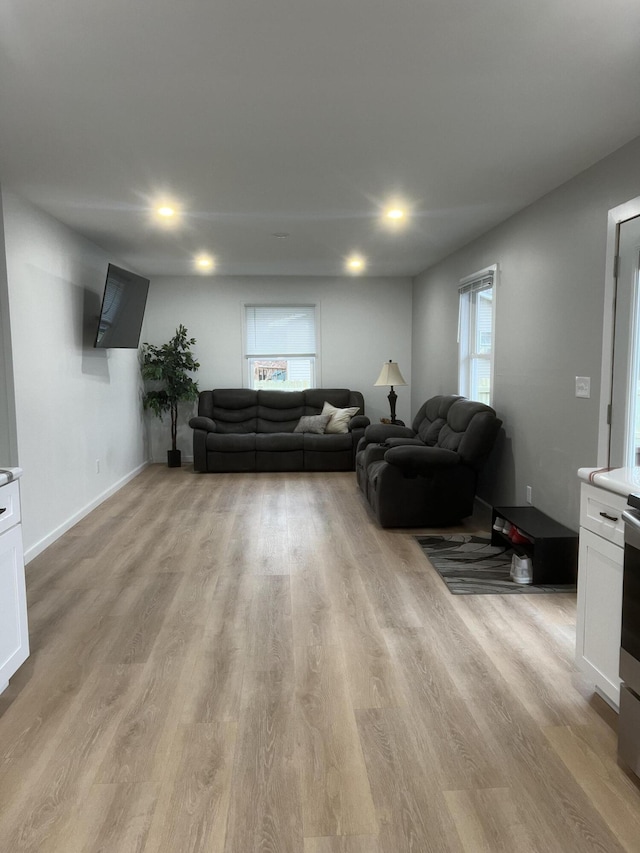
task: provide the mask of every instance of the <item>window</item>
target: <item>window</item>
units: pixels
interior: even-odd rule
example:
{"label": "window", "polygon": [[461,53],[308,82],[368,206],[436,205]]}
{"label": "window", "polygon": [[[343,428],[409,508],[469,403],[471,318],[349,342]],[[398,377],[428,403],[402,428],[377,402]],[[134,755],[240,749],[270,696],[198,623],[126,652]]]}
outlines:
{"label": "window", "polygon": [[495,286],[497,274],[497,265],[493,265],[461,280],[459,290],[459,393],[468,398],[491,405],[492,397],[495,312]]}
{"label": "window", "polygon": [[289,390],[301,390],[316,386],[316,363],[318,358],[316,348],[316,306],[275,306],[245,305],[245,356],[247,364],[247,386],[254,389]]}

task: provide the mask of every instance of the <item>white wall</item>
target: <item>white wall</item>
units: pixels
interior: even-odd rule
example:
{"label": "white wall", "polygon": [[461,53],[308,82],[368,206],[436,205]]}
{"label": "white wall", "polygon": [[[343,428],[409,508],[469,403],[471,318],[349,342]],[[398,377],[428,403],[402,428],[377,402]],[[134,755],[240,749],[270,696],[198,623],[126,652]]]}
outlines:
{"label": "white wall", "polygon": [[[32,558],[138,470],[146,460],[137,350],[94,350],[92,345],[108,261],[115,259],[14,194],[2,192],[18,448],[18,463],[25,471],[22,481],[23,532],[27,559]],[[100,474],[95,470],[100,459]]]}
{"label": "white wall", "polygon": [[[373,422],[389,415],[388,388],[373,388],[384,361],[391,359],[398,362],[407,382],[411,383],[411,281],[407,278],[323,278],[233,277],[156,277],[152,280],[143,329],[143,340],[156,344],[164,343],[173,335],[178,324],[183,323],[198,343],[193,349],[202,366],[196,378],[202,390],[220,387],[242,387],[246,385],[243,369],[242,328],[244,303],[318,304],[320,313],[321,374],[317,383],[320,387],[338,387],[361,391],[364,395],[366,412]],[[165,461],[170,440],[168,425],[162,426],[149,415],[152,452],[154,460]],[[187,457],[192,457],[191,430],[185,425],[190,413],[188,406],[182,411],[178,445]],[[399,387],[397,417],[408,422],[410,418],[410,388]]]}
{"label": "white wall", "polygon": [[[490,504],[525,504],[525,485],[532,485],[534,505],[577,530],[579,489],[576,474],[578,467],[596,465],[604,295],[607,214],[610,209],[640,194],[640,139],[637,139],[418,277],[414,283],[413,322],[413,410],[431,394],[457,391],[457,287],[460,278],[497,262],[500,280],[497,292],[494,407],[504,422],[505,433],[479,491]],[[575,398],[575,376],[591,376],[591,399]]]}

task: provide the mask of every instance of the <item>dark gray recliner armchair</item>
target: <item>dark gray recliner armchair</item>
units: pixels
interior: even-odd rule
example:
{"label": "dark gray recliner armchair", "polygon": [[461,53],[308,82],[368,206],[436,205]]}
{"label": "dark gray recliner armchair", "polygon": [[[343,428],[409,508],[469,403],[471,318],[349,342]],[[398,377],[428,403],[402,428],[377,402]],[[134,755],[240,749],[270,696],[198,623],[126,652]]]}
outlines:
{"label": "dark gray recliner armchair", "polygon": [[358,446],[356,465],[358,483],[382,527],[429,527],[453,524],[472,513],[479,471],[491,451],[502,422],[489,406],[453,395],[433,397],[422,406],[414,419],[412,428],[376,424],[368,427]]}

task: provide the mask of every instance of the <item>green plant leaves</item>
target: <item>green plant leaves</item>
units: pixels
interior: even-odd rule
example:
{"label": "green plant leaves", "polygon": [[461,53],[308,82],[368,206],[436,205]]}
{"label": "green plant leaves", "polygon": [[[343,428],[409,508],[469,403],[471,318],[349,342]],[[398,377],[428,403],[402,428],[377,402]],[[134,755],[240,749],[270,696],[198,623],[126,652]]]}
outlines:
{"label": "green plant leaves", "polygon": [[190,349],[196,342],[195,338],[189,338],[186,327],[180,324],[176,330],[176,334],[168,343],[158,346],[144,342],[141,354],[141,371],[143,379],[149,382],[157,383],[162,387],[146,390],[143,396],[143,406],[161,418],[164,413],[169,411],[171,415],[172,448],[176,450],[177,412],[177,402],[195,400],[198,396],[198,384],[189,374],[198,370],[200,366]]}

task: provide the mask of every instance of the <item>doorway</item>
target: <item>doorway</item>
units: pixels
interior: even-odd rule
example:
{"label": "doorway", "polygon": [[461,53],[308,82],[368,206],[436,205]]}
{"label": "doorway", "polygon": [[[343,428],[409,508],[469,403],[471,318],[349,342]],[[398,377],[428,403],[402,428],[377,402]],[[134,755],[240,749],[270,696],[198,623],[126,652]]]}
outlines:
{"label": "doorway", "polygon": [[617,229],[617,250],[613,337],[613,357],[611,377],[610,417],[608,464],[611,468],[640,465],[640,215],[619,222]]}

